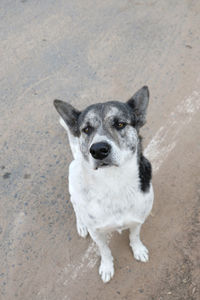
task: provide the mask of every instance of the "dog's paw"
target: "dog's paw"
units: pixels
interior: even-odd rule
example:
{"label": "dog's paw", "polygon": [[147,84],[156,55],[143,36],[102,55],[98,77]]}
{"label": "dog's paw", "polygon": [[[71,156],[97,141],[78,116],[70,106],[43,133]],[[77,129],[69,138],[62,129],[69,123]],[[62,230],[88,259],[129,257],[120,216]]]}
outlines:
{"label": "dog's paw", "polygon": [[88,231],[86,226],[79,222],[77,222],[77,231],[80,237],[81,236],[83,238],[84,238],[88,235]]}
{"label": "dog's paw", "polygon": [[113,262],[101,262],[100,268],[99,269],[99,273],[103,282],[106,283],[110,281],[114,274],[114,269]]}
{"label": "dog's paw", "polygon": [[148,254],[148,250],[141,242],[133,245],[131,245],[135,259],[139,261],[146,262],[147,262],[149,258]]}

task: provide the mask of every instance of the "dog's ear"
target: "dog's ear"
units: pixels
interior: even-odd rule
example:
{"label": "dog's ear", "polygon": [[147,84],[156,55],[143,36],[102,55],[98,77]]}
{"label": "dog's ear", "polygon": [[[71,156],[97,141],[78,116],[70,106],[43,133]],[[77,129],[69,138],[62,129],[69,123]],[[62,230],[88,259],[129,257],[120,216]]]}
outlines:
{"label": "dog's ear", "polygon": [[136,92],[132,97],[133,98],[129,99],[127,103],[130,108],[131,108],[133,112],[136,117],[136,125],[139,127],[143,126],[145,124],[146,120],[146,113],[149,101],[149,90],[147,86],[144,86]]}
{"label": "dog's ear", "polygon": [[72,105],[60,100],[56,100],[58,99],[54,100],[54,105],[56,109],[61,116],[63,120],[64,120],[71,132],[74,136],[79,136],[78,119],[78,118],[81,113],[81,112],[75,109]]}

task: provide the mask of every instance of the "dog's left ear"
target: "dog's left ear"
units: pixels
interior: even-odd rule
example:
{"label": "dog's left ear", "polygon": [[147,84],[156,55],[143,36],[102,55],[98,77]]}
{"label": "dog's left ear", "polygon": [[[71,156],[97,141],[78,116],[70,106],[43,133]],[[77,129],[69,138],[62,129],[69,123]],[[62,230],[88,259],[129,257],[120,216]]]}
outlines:
{"label": "dog's left ear", "polygon": [[132,109],[136,117],[136,125],[139,127],[143,126],[145,124],[146,120],[146,113],[149,101],[149,90],[147,86],[143,86],[142,88],[135,93],[132,97],[132,98],[127,101],[128,106]]}

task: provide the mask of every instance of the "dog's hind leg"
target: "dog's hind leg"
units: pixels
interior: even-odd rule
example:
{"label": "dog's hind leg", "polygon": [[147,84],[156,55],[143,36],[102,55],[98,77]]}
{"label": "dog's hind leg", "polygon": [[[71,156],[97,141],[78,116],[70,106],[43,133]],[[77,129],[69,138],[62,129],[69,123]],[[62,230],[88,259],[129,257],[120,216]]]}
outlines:
{"label": "dog's hind leg", "polygon": [[143,262],[147,262],[148,260],[148,250],[143,244],[140,239],[140,232],[142,224],[135,224],[134,226],[130,228],[130,236],[129,234],[130,241],[130,245],[132,249],[135,259]]}
{"label": "dog's hind leg", "polygon": [[99,273],[104,283],[108,282],[112,278],[114,274],[114,270],[113,259],[112,255],[107,243],[107,237],[106,233],[100,233],[96,231],[93,231],[89,230],[90,235],[97,245],[99,249],[101,258],[101,261],[99,269]]}

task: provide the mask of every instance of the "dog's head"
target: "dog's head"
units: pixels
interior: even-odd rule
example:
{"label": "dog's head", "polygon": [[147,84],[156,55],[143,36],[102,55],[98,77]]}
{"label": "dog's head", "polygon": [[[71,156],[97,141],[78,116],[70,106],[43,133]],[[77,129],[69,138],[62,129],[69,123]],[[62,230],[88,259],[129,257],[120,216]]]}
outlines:
{"label": "dog's head", "polygon": [[79,144],[79,149],[83,157],[90,165],[94,169],[111,166],[120,166],[133,156],[137,150],[139,142],[138,132],[140,127],[144,125],[146,117],[146,112],[149,100],[149,94],[148,87],[145,86],[135,93],[131,99],[124,103],[117,101],[113,101],[91,105],[81,112],[77,110],[71,105],[60,100],[54,100],[54,104],[56,109],[66,124],[71,135],[78,138]]}

